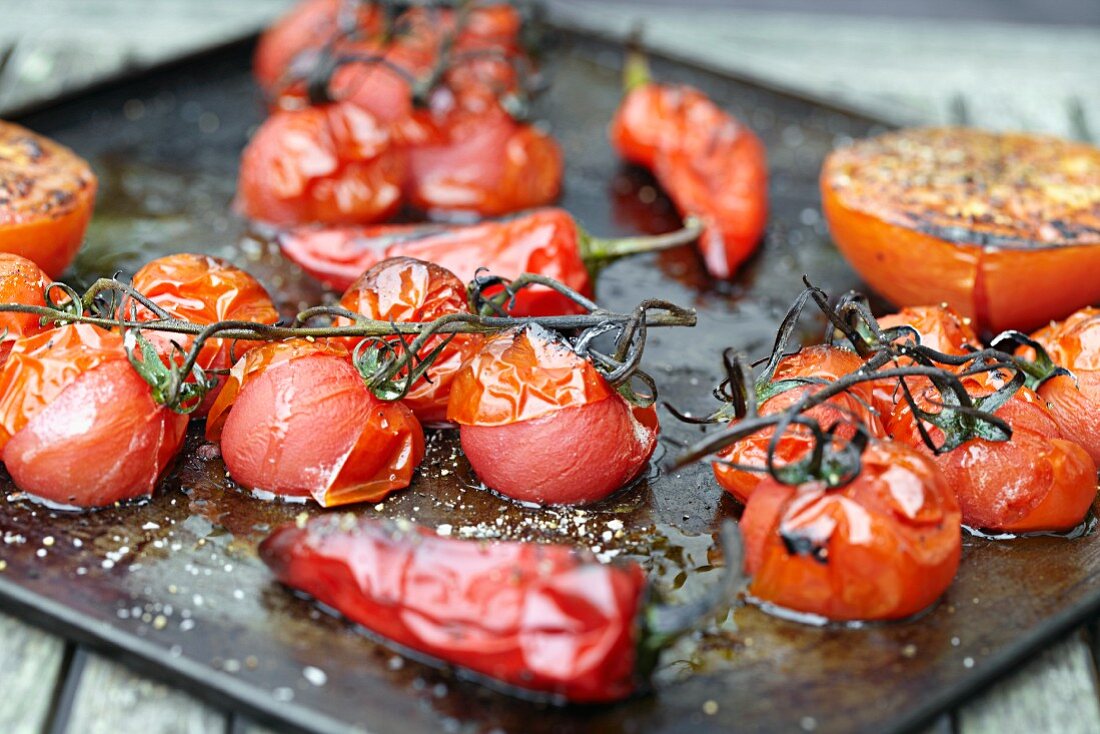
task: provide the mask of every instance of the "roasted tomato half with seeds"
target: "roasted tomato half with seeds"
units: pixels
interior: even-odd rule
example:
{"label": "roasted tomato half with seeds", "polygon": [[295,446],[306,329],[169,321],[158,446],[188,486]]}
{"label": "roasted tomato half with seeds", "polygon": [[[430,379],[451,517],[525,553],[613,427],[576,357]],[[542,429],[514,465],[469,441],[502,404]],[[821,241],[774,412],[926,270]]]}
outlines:
{"label": "roasted tomato half with seeds", "polygon": [[944,301],[975,321],[977,330],[1032,329],[1100,299],[1100,279],[1095,278],[1100,262],[1100,149],[1084,144],[1040,136],[959,128],[931,128],[891,132],[833,152],[826,161],[821,176],[823,211],[837,246],[863,279],[898,307]]}
{"label": "roasted tomato half with seeds", "polygon": [[[749,436],[720,451],[717,456],[727,463],[716,462],[712,465],[715,477],[721,487],[742,502],[746,502],[764,478],[769,448],[775,429],[767,428]],[[863,361],[854,353],[834,347],[817,345],[808,347],[781,360],[768,386],[761,388],[766,395],[777,383],[805,378],[831,382],[857,371],[863,366]],[[872,390],[868,384],[861,383],[806,412],[805,416],[815,420],[825,429],[837,425],[837,440],[849,440],[854,433],[853,421],[863,422],[873,434],[881,435],[883,431],[879,417],[871,410]],[[815,444],[814,434],[806,427],[791,424],[780,438],[775,450],[775,465],[780,467],[807,457]],[[759,407],[759,414],[766,415],[778,413],[791,407],[807,394],[821,390],[821,385],[808,384],[803,386],[793,385],[763,400]],[[733,465],[759,467],[758,471],[743,469]]]}
{"label": "roasted tomato half with seeds", "polygon": [[[270,297],[261,284],[247,272],[221,259],[201,254],[180,253],[159,258],[148,263],[135,274],[132,283],[133,288],[174,317],[202,325],[228,320],[272,324],[278,320],[278,314]],[[215,339],[204,341],[196,363],[202,370],[228,370],[236,359],[255,346],[257,342]],[[194,342],[190,336],[150,330],[142,333],[165,359],[170,359],[175,350],[174,343],[186,352]],[[156,318],[154,312],[126,298],[120,308],[119,316],[145,321]],[[210,374],[219,384],[207,393],[203,403],[192,413],[194,417],[204,417],[216,398],[225,377]]]}
{"label": "roasted tomato half with seeds", "polygon": [[[33,262],[17,255],[0,252],[0,302],[46,307],[45,292],[53,281]],[[12,312],[1,312],[0,317],[0,367],[5,362],[13,344],[18,338],[35,335],[44,331],[51,327],[42,325],[40,315]]]}
{"label": "roasted tomato half with seeds", "polygon": [[873,441],[863,453],[861,472],[851,483],[836,489],[815,482],[797,486],[782,485],[769,477],[758,486],[749,499],[740,524],[745,541],[746,571],[753,577],[749,592],[758,599],[790,610],[840,621],[905,619],[928,607],[945,592],[955,575],[961,555],[960,508],[947,482],[932,461],[905,446],[886,441]]}
{"label": "roasted tomato half with seeds", "polygon": [[67,148],[15,124],[0,121],[0,252],[9,252],[32,260],[51,278],[58,278],[71,263],[80,247],[92,214],[98,181],[87,163]]}
{"label": "roasted tomato half with seeds", "polygon": [[[1010,441],[998,441],[973,437],[954,449],[933,457],[958,497],[964,525],[977,530],[1008,533],[1069,530],[1081,523],[1091,508],[1097,492],[1097,466],[1085,449],[1065,437],[1037,394],[1022,386],[994,414],[1008,422],[1012,429]],[[915,447],[923,453],[932,453],[920,437],[910,405],[902,400],[896,407],[890,423],[891,436],[897,441]],[[996,386],[987,374],[963,377],[963,386],[974,397],[991,394]],[[925,411],[936,412],[941,399],[933,387],[915,395],[918,405]],[[925,426],[937,445],[943,441],[944,433],[936,426]]]}
{"label": "roasted tomato half with seeds", "polygon": [[[465,285],[451,272],[437,265],[410,258],[400,257],[385,260],[369,269],[343,296],[339,305],[368,319],[399,322],[428,322],[450,314],[468,313]],[[458,334],[453,336],[431,364],[423,378],[415,383],[402,401],[423,425],[447,425],[447,408],[452,384],[456,374],[480,349],[485,338],[472,334]],[[447,336],[436,336],[427,341],[419,356],[424,358],[446,341]],[[340,316],[334,322],[334,326],[346,326],[352,322]],[[347,339],[349,350],[353,351],[359,339]]]}
{"label": "roasted tomato half with seeds", "polygon": [[659,427],[655,409],[632,406],[604,378],[591,363],[573,351],[568,344],[535,324],[489,337],[481,351],[456,376],[452,388],[447,418],[460,426],[461,447],[484,485],[513,499],[541,504],[578,504],[596,502],[639,476],[655,449]]}
{"label": "roasted tomato half with seeds", "polygon": [[388,218],[400,207],[407,166],[404,152],[393,145],[388,131],[369,113],[350,103],[339,102],[316,107],[276,112],[260,126],[242,155],[235,207],[245,216],[253,220],[279,225],[289,225],[314,222],[338,224],[370,223]]}
{"label": "roasted tomato half with seeds", "polygon": [[269,343],[248,352],[233,368],[208,417],[206,435],[209,441],[219,441],[223,458],[233,480],[251,490],[290,500],[311,498],[324,507],[382,499],[391,492],[407,487],[424,454],[423,431],[409,409],[400,403],[380,401],[371,394],[359,372],[351,365],[347,351],[341,344],[298,340]]}
{"label": "roasted tomato half with seeds", "polygon": [[0,455],[16,486],[26,493],[56,505],[84,508],[97,507],[151,495],[161,474],[177,454],[184,439],[188,418],[155,403],[150,387],[129,363],[122,336],[87,324],[72,324],[16,341],[0,373]]}

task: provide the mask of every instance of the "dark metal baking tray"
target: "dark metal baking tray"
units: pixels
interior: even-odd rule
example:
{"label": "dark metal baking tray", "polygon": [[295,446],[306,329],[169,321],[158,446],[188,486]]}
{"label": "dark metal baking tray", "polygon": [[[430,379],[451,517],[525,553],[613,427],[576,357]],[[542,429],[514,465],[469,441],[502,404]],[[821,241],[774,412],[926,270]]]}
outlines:
{"label": "dark metal baking tray", "polygon": [[[1,477],[0,607],[117,657],[212,702],[287,728],[309,731],[657,731],[900,731],[918,728],[1100,609],[1100,540],[1095,534],[1081,539],[1033,538],[1008,543],[968,538],[958,579],[938,606],[914,622],[860,627],[806,627],[744,606],[710,621],[662,657],[655,694],[610,706],[557,708],[520,702],[402,658],[277,586],[254,554],[267,529],[312,508],[261,503],[229,487],[221,461],[199,459],[200,431],[193,430],[181,462],[150,503],[80,515],[59,514],[28,503]],[[288,314],[326,295],[265,243],[250,236],[229,210],[239,152],[264,113],[248,72],[249,48],[242,45],[23,117],[21,121],[90,157],[102,181],[97,214],[71,281],[134,268],[159,254],[195,249],[230,258],[262,278]],[[646,362],[668,400],[684,410],[706,410],[723,346],[762,353],[804,272],[834,293],[859,284],[829,242],[819,208],[817,172],[830,147],[881,128],[877,122],[658,58],[658,77],[696,84],[755,128],[767,143],[771,167],[771,222],[763,250],[732,284],[709,281],[690,247],[620,262],[604,271],[598,287],[599,300],[621,310],[652,294],[699,308],[698,329],[653,332]],[[674,473],[652,473],[646,480],[585,511],[521,509],[479,489],[451,433],[433,435],[426,460],[412,488],[358,512],[453,526],[455,533],[566,540],[639,560],[674,600],[691,598],[718,576],[710,561],[718,523],[740,511],[702,465]],[[568,175],[562,202],[592,231],[609,235],[672,229],[675,213],[646,174],[620,165],[606,142],[605,127],[618,100],[619,46],[560,32],[552,60],[554,85],[538,106],[565,148]],[[698,434],[663,413],[667,438],[683,442]],[[625,537],[603,539],[611,520],[624,522]]]}

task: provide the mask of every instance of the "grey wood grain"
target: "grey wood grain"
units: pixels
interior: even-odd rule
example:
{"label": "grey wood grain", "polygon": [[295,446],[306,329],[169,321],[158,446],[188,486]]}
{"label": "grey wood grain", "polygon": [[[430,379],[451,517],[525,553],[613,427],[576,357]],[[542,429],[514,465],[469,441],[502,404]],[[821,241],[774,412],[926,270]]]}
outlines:
{"label": "grey wood grain", "polygon": [[1100,730],[1100,706],[1097,696],[1095,667],[1089,647],[1081,634],[1076,634],[1067,640],[1052,647],[981,698],[960,710],[957,719],[960,734],[1002,734],[1006,732],[1057,732],[1067,734],[1094,734]]}
{"label": "grey wood grain", "polygon": [[187,694],[141,677],[118,664],[94,654],[89,656],[84,666],[68,720],[66,731],[72,734],[118,734],[122,732],[139,732],[143,734],[226,734],[227,718],[223,713],[207,706]]}
{"label": "grey wood grain", "polygon": [[7,615],[0,615],[0,692],[0,732],[15,734],[29,734],[40,731],[47,720],[66,645],[62,639],[39,630]]}

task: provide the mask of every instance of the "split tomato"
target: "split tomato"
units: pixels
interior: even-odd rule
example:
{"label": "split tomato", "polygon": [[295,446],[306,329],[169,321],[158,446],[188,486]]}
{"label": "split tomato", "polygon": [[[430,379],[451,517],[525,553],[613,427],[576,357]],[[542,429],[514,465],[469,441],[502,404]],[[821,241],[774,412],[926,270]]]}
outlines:
{"label": "split tomato", "polygon": [[121,335],[86,324],[72,324],[18,340],[0,372],[0,455],[16,486],[30,495],[57,505],[82,508],[103,506],[152,494],[158,479],[183,444],[188,418],[155,403],[150,387],[129,363]]}
{"label": "split tomato", "polygon": [[961,555],[960,508],[946,480],[931,460],[900,444],[874,440],[863,453],[861,473],[850,483],[834,490],[816,482],[793,487],[765,478],[749,499],[740,524],[745,542],[745,570],[753,577],[749,592],[758,599],[795,611],[843,621],[903,619],[924,610],[943,594],[956,574]]}
{"label": "split tomato", "polygon": [[[174,317],[202,325],[228,320],[273,324],[278,320],[278,314],[270,297],[262,285],[246,272],[220,259],[206,255],[179,253],[153,260],[138,271],[132,281],[133,288]],[[195,364],[205,371],[229,369],[236,359],[255,346],[256,342],[215,339],[206,340]],[[142,334],[166,360],[173,358],[173,342],[185,351],[191,347],[194,339],[189,336],[151,330]],[[157,317],[153,312],[126,299],[118,316],[125,318],[134,317],[145,322]],[[203,418],[213,404],[224,378],[213,374],[218,385],[208,392],[203,402],[192,415]]]}
{"label": "split tomato", "polygon": [[659,427],[655,409],[631,406],[592,365],[567,344],[534,324],[490,337],[480,352],[459,372],[453,383],[447,418],[459,425],[463,450],[479,478],[488,487],[514,499],[542,504],[580,504],[601,500],[639,475],[654,451]]}
{"label": "split tomato", "polygon": [[15,124],[0,121],[0,251],[16,254],[33,261],[51,278],[56,278],[69,266],[79,249],[92,214],[98,181],[87,163],[67,148]]}
{"label": "split tomato", "polygon": [[[720,451],[717,456],[729,464],[716,462],[712,465],[716,479],[721,487],[742,502],[746,502],[763,480],[769,449],[774,433],[773,428],[766,428],[743,439]],[[831,382],[857,371],[863,366],[863,361],[852,352],[830,346],[811,346],[781,360],[769,384],[759,388],[765,395],[774,390],[777,383],[793,380],[808,379]],[[871,386],[866,383],[860,383],[804,413],[806,417],[815,420],[825,429],[838,425],[838,439],[847,440],[854,434],[853,421],[863,422],[875,435],[882,433],[881,422],[871,409]],[[776,446],[774,455],[775,465],[780,467],[807,457],[813,449],[815,437],[808,428],[792,424],[785,431]],[[788,409],[808,394],[821,390],[822,384],[792,385],[762,401],[759,407],[760,415],[772,415]],[[759,467],[757,472],[733,465]],[[737,425],[735,419],[729,426]]]}
{"label": "split tomato", "polygon": [[[53,281],[33,262],[17,255],[0,252],[0,302],[46,307],[45,294],[46,289]],[[5,362],[13,344],[18,338],[35,335],[50,328],[41,324],[41,316],[15,312],[0,312],[0,367]]]}
{"label": "split tomato", "polygon": [[424,454],[424,437],[420,425],[405,405],[378,400],[370,393],[358,371],[350,364],[348,352],[341,344],[294,340],[266,344],[250,351],[234,365],[223,389],[210,411],[206,431],[207,440],[220,441],[222,455],[233,480],[252,490],[290,500],[310,498],[326,507],[356,502],[380,500],[391,492],[406,487]]}
{"label": "split tomato", "polygon": [[388,131],[371,114],[349,102],[338,102],[317,107],[276,112],[261,125],[243,153],[235,204],[240,212],[250,219],[281,225],[320,222],[339,224],[369,223],[389,218],[400,206],[407,165],[404,152],[393,145]]}
{"label": "split tomato", "polygon": [[[399,322],[428,322],[449,314],[468,313],[465,285],[451,272],[437,265],[406,257],[385,259],[368,270],[346,292],[340,302],[342,307],[369,319]],[[435,425],[446,424],[447,408],[452,384],[458,370],[479,351],[484,340],[481,335],[457,334],[449,341],[421,379],[413,385],[403,402],[423,424]],[[446,340],[447,336],[436,336],[427,341],[419,356],[425,357]],[[333,323],[337,326],[349,325],[351,320],[340,317]],[[349,348],[353,349],[358,340],[350,339]]]}
{"label": "split tomato", "polygon": [[[1083,521],[1097,493],[1097,466],[1085,449],[1065,437],[1039,397],[1030,389],[1021,386],[995,413],[1012,427],[1012,438],[1006,442],[973,437],[957,447],[933,458],[956,493],[962,512],[963,523],[971,528],[1000,532],[1027,532],[1071,529]],[[890,431],[894,439],[931,455],[931,450],[922,442],[911,407],[903,401],[896,406],[890,422]],[[993,378],[975,375],[962,378],[964,387],[974,397],[991,394],[994,388]],[[919,408],[935,413],[941,398],[931,386],[915,395]],[[936,426],[926,426],[933,440],[938,443],[945,437]]]}

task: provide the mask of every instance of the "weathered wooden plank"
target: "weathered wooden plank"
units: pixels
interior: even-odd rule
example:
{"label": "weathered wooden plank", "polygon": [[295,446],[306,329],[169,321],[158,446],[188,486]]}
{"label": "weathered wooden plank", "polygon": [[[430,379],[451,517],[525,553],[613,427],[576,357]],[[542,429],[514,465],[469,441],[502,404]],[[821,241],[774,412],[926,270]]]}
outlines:
{"label": "weathered wooden plank", "polygon": [[227,730],[227,718],[223,713],[207,706],[187,694],[136,675],[124,667],[92,653],[86,660],[65,729],[73,734],[117,734],[121,732],[140,732],[144,734],[224,734]]}
{"label": "weathered wooden plank", "polygon": [[0,692],[0,731],[15,734],[39,732],[46,722],[64,655],[65,644],[62,639],[41,631],[7,615],[0,615]]}
{"label": "weathered wooden plank", "polygon": [[1067,640],[1049,649],[984,696],[958,711],[957,721],[960,734],[1001,734],[1033,732],[1059,732],[1065,734],[1093,734],[1100,730],[1100,703],[1097,696],[1095,667],[1089,648],[1081,634],[1076,634]]}

